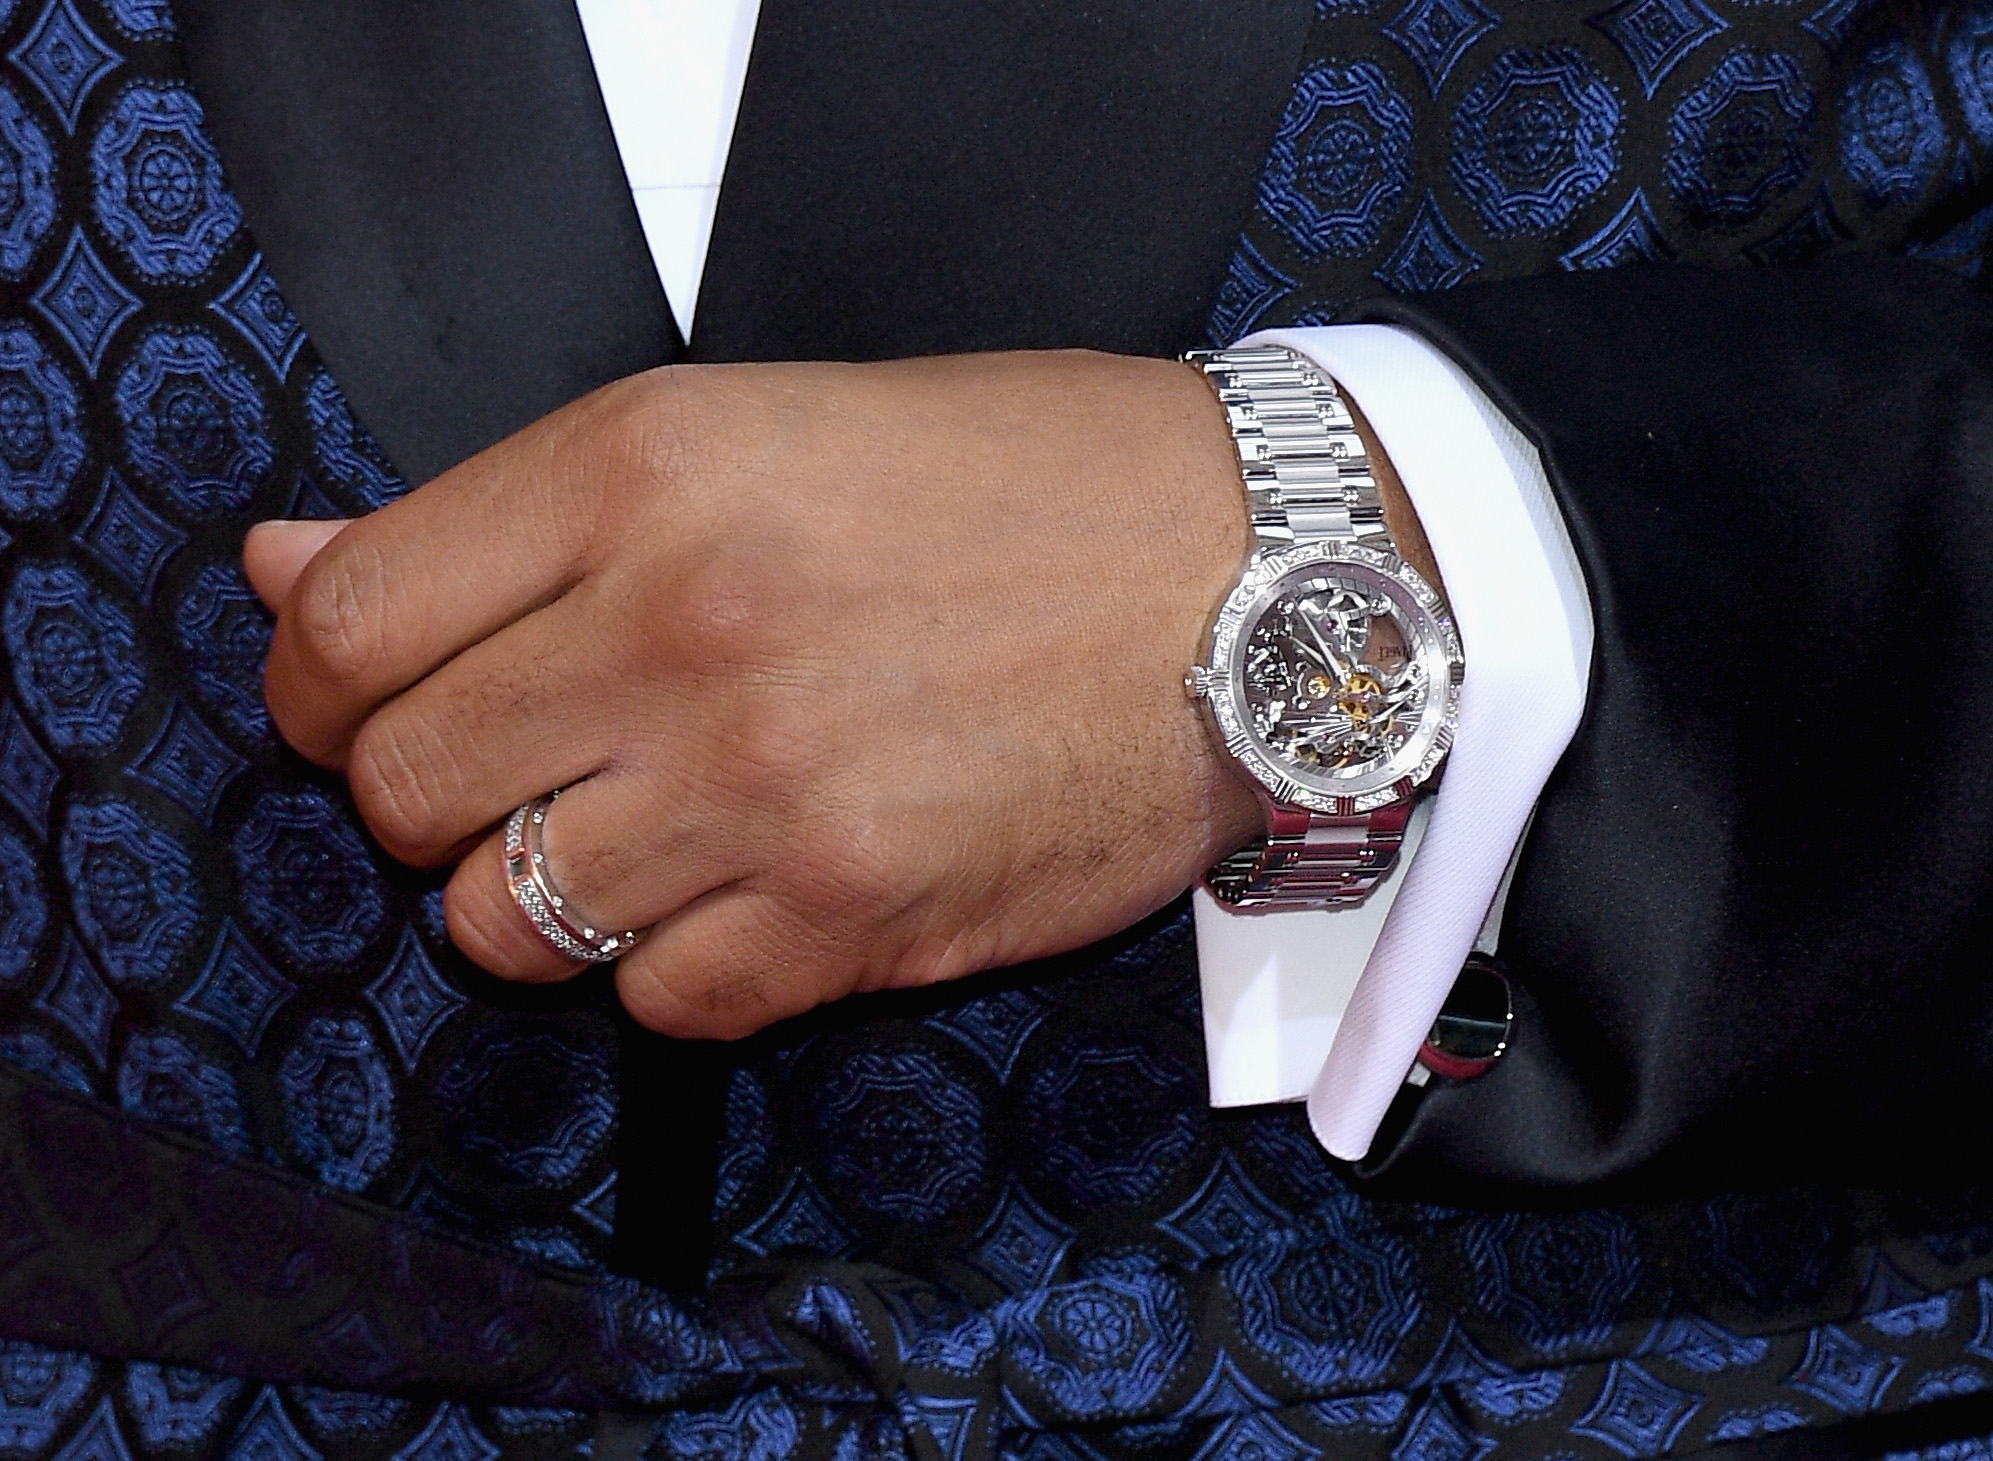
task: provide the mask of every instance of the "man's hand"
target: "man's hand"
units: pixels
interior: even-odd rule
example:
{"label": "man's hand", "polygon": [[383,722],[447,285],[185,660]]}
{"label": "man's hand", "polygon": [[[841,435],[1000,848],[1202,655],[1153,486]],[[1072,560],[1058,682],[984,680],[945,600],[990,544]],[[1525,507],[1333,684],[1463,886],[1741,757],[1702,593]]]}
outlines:
{"label": "man's hand", "polygon": [[1248,552],[1236,458],[1209,390],[1195,371],[1170,363],[1059,352],[879,364],[679,367],[627,379],[554,414],[376,514],[348,525],[266,524],[251,535],[245,562],[279,619],[265,682],[275,723],[302,754],[347,773],[359,811],[389,853],[422,866],[460,861],[444,900],[451,936],[476,962],[506,977],[545,981],[577,972],[535,933],[508,895],[495,825],[530,798],[569,786],[545,823],[548,863],[564,894],[599,927],[657,928],[617,969],[621,998],[643,1024],[682,1036],[735,1036],[853,991],[919,984],[1084,945],[1159,907],[1263,824],[1255,798],[1184,695],[1181,681]]}

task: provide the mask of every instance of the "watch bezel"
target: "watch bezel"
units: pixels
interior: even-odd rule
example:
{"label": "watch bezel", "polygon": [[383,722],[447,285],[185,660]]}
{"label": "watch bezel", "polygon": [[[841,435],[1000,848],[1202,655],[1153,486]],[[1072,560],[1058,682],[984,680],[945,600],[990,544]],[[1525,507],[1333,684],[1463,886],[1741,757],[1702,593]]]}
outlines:
{"label": "watch bezel", "polygon": [[[1371,811],[1395,801],[1433,776],[1453,744],[1464,661],[1458,635],[1443,600],[1418,572],[1394,553],[1342,539],[1258,551],[1219,611],[1212,632],[1210,658],[1202,670],[1207,702],[1227,749],[1275,801],[1337,816]],[[1361,566],[1402,591],[1401,607],[1416,609],[1407,616],[1432,683],[1443,698],[1442,712],[1421,757],[1410,769],[1391,763],[1359,776],[1335,778],[1333,788],[1299,779],[1303,773],[1277,760],[1249,730],[1244,705],[1242,640],[1277,595],[1281,584],[1300,569],[1344,565]],[[1432,722],[1430,714],[1421,721],[1420,736]],[[1433,674],[1435,662],[1444,666],[1444,673]]]}

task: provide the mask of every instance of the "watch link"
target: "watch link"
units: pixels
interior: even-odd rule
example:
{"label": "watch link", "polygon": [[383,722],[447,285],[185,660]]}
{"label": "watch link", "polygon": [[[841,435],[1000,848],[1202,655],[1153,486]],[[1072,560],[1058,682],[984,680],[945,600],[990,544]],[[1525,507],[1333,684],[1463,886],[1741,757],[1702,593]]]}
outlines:
{"label": "watch link", "polygon": [[1414,801],[1434,780],[1451,746],[1464,661],[1456,630],[1441,595],[1396,552],[1361,438],[1334,382],[1305,358],[1275,345],[1187,353],[1217,393],[1238,451],[1256,543],[1244,573],[1217,613],[1207,660],[1186,676],[1186,689],[1206,706],[1225,747],[1251,777],[1268,812],[1268,833],[1212,866],[1203,881],[1215,898],[1240,910],[1341,907],[1361,902],[1394,865]]}

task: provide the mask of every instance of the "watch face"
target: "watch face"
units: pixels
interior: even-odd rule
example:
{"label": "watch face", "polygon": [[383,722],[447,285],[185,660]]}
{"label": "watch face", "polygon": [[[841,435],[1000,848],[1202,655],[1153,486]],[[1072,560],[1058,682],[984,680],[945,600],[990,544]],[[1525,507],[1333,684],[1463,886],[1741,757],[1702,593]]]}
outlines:
{"label": "watch face", "polygon": [[1322,798],[1388,800],[1400,781],[1424,781],[1449,746],[1460,664],[1457,640],[1436,596],[1414,572],[1389,555],[1344,544],[1324,544],[1275,554],[1243,583],[1222,616],[1214,644],[1213,677],[1226,683],[1230,696],[1214,696],[1228,740],[1250,770],[1281,799],[1317,805]]}

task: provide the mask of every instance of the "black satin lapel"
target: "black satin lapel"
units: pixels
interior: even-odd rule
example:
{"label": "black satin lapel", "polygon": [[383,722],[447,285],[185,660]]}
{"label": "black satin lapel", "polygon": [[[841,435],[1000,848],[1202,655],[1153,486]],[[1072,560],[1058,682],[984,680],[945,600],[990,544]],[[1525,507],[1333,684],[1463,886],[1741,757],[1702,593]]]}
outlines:
{"label": "black satin lapel", "polygon": [[188,66],[231,181],[278,282],[361,417],[410,481],[420,482],[559,406],[611,380],[671,359],[679,344],[625,181],[572,0],[178,0]]}
{"label": "black satin lapel", "polygon": [[968,6],[920,0],[765,0],[717,216],[692,344],[694,358],[874,358],[978,349],[1083,346],[1160,355],[1200,342],[1280,110],[1291,88],[1313,7],[1300,0],[1001,0]]}

